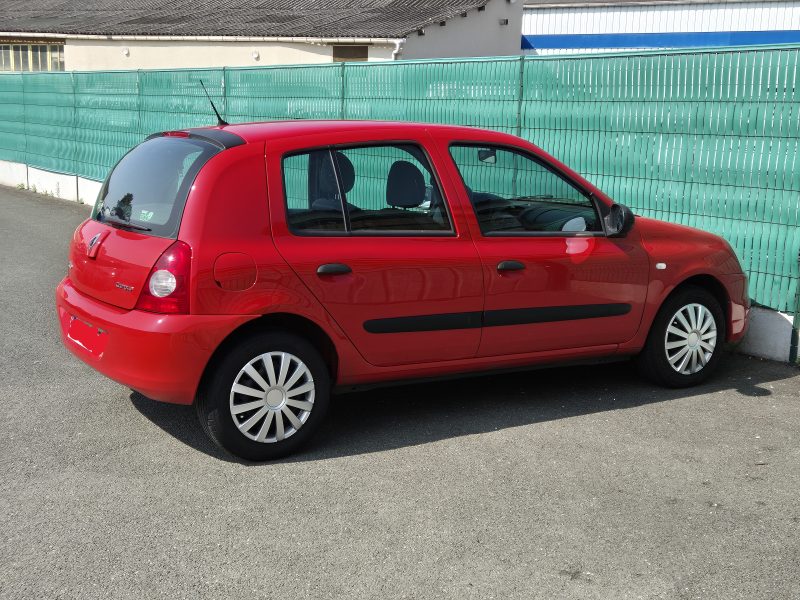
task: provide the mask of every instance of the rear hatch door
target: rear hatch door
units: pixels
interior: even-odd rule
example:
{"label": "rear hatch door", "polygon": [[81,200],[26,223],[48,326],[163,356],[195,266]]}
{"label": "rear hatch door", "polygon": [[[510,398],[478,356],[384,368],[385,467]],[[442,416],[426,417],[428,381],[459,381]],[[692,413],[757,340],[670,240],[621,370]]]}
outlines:
{"label": "rear hatch door", "polygon": [[141,290],[146,283],[151,268],[163,252],[173,243],[171,239],[149,236],[137,232],[114,228],[93,220],[88,220],[76,231],[70,254],[70,278],[74,286],[80,291],[99,300],[123,308],[130,309],[135,306]]}
{"label": "rear hatch door", "polygon": [[101,189],[91,217],[76,230],[70,250],[70,279],[78,290],[101,301],[126,309],[134,308],[151,269],[160,256],[176,239],[187,198],[197,173],[210,158],[223,149],[210,141],[187,136],[165,136],[149,139],[127,153],[113,169]]}

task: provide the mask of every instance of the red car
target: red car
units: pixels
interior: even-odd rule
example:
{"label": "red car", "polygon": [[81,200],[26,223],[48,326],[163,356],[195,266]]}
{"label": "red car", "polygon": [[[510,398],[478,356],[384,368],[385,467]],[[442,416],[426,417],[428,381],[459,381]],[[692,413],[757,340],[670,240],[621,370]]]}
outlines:
{"label": "red car", "polygon": [[715,369],[724,342],[737,342],[745,333],[749,308],[746,278],[730,245],[715,235],[634,215],[563,164],[530,143],[511,135],[463,127],[385,122],[293,121],[200,128],[155,134],[123,156],[105,181],[90,219],[78,226],[71,244],[68,275],[57,287],[56,297],[64,344],[79,358],[111,378],[158,401],[195,405],[202,424],[213,440],[236,455],[257,461],[291,453],[311,436],[324,418],[332,391],[373,384],[611,356],[635,356],[643,372],[666,386],[689,386],[703,381]]}

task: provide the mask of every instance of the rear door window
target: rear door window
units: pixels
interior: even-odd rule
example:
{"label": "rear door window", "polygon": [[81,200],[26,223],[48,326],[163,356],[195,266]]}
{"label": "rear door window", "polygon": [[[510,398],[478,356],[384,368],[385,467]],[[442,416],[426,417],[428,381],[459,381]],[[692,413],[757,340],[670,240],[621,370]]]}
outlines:
{"label": "rear door window", "polygon": [[452,230],[442,195],[427,158],[418,146],[408,144],[344,148],[334,153],[343,184],[351,231],[364,233],[399,232],[448,232]]}
{"label": "rear door window", "polygon": [[197,174],[204,164],[221,149],[217,146],[199,139],[164,136],[152,139],[144,142],[127,153],[114,168],[102,186],[92,216],[96,221],[125,224],[150,235],[169,238],[176,238],[188,193]]}
{"label": "rear door window", "polygon": [[283,173],[288,225],[293,232],[302,234],[345,233],[356,235],[406,234],[415,235],[449,233],[453,231],[443,196],[425,153],[418,146],[411,144],[389,144],[352,147],[328,148],[286,156],[283,160]]}
{"label": "rear door window", "polygon": [[287,157],[283,161],[284,186],[286,195],[287,211],[289,225],[292,230],[298,232],[345,232],[345,225],[335,169],[329,150],[317,150]]}

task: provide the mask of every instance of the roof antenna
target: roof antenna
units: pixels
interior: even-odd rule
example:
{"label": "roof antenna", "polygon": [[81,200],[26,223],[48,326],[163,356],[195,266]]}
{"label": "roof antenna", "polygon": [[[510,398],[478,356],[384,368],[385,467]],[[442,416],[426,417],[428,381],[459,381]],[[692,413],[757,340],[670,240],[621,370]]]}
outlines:
{"label": "roof antenna", "polygon": [[226,126],[230,124],[223,119],[222,119],[207,91],[203,82],[201,78],[199,81],[216,116],[218,121],[218,126]]}

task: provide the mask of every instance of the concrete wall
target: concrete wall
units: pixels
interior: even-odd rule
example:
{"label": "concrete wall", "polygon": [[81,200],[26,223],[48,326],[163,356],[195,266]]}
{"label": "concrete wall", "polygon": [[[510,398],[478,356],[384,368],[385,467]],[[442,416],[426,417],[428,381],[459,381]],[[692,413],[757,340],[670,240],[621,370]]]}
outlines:
{"label": "concrete wall", "polygon": [[96,200],[102,186],[102,182],[97,181],[81,177],[77,177],[78,202],[94,206]]}
{"label": "concrete wall", "polygon": [[377,61],[393,60],[393,52],[395,48],[394,45],[382,45],[377,44],[369,46],[368,57],[368,61],[372,62]]}
{"label": "concrete wall", "polygon": [[[104,40],[67,39],[64,50],[66,70],[113,70],[242,66],[259,66],[283,64],[308,64],[332,62],[332,46],[303,43],[211,41],[186,41]],[[393,45],[374,45],[369,48],[369,60],[390,60],[393,49]]]}
{"label": "concrete wall", "polygon": [[754,307],[751,311],[749,330],[739,349],[742,353],[785,362],[790,361],[790,351],[792,339],[792,315],[778,312],[764,308]]}
{"label": "concrete wall", "polygon": [[53,172],[29,166],[25,164],[0,160],[0,185],[27,189],[36,193],[55,197],[93,206],[102,185],[100,182],[73,175]]}
{"label": "concrete wall", "polygon": [[78,201],[78,189],[76,176],[50,172],[32,167],[28,167],[28,189],[42,194],[51,195],[60,198],[73,201]]}
{"label": "concrete wall", "polygon": [[[426,35],[420,36],[414,32],[409,34],[403,48],[400,58],[405,59],[520,55],[520,35],[522,24],[523,0],[491,0],[483,11],[473,10],[467,12],[467,17],[457,16],[445,21],[444,27],[435,22],[424,29]],[[498,23],[502,19],[508,19],[508,25],[502,26]]]}
{"label": "concrete wall", "polygon": [[11,187],[23,186],[28,188],[27,167],[25,164],[0,160],[0,185],[3,185]]}

